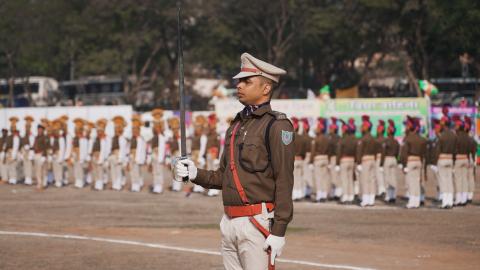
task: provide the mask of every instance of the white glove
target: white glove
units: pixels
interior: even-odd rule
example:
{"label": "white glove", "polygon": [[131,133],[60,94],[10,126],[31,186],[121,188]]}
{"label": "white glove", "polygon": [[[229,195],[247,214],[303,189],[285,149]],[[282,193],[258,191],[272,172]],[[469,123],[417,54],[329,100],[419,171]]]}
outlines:
{"label": "white glove", "polygon": [[398,168],[401,169],[403,169],[403,164],[398,164]]}
{"label": "white glove", "polygon": [[380,172],[384,172],[384,168],[383,167],[379,167],[379,170]]}
{"label": "white glove", "polygon": [[281,256],[283,248],[285,244],[285,237],[280,237],[270,234],[267,238],[264,243],[263,250],[267,251],[269,247],[271,249],[270,264],[273,265],[275,264],[275,259],[277,256]]}
{"label": "white glove", "polygon": [[410,170],[406,167],[403,169],[404,173],[408,173]]}
{"label": "white glove", "polygon": [[338,166],[334,166],[336,167],[334,168],[336,172],[339,172],[340,170],[340,166],[336,165]]}
{"label": "white glove", "polygon": [[174,167],[174,177],[178,180],[188,176],[189,180],[192,180],[196,178],[197,174],[197,168],[192,160],[188,159],[180,159],[182,160],[177,160],[177,161]]}
{"label": "white glove", "polygon": [[220,163],[219,159],[215,159],[213,162],[214,167],[215,166],[218,166]]}
{"label": "white glove", "polygon": [[312,164],[308,164],[308,169],[313,170],[314,169],[314,165]]}
{"label": "white glove", "polygon": [[436,173],[437,171],[438,173],[438,167],[435,165],[430,165],[431,170]]}
{"label": "white glove", "polygon": [[360,172],[363,170],[362,165],[357,165],[357,170]]}

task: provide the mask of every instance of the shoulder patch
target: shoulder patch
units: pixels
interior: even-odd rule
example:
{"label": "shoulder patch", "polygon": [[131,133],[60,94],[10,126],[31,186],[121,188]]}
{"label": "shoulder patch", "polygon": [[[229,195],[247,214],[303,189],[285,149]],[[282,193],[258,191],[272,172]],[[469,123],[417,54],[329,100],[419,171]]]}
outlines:
{"label": "shoulder patch", "polygon": [[289,131],[282,130],[281,132],[281,136],[283,144],[285,145],[289,145],[293,140],[293,132]]}

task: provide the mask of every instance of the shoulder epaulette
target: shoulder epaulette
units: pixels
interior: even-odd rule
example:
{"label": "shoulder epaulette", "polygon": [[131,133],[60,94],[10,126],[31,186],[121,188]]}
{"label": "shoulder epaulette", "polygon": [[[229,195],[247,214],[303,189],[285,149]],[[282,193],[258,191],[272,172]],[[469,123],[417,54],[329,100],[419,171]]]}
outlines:
{"label": "shoulder epaulette", "polygon": [[285,113],[280,112],[276,111],[271,111],[268,113],[275,117],[276,120],[281,120],[288,119]]}

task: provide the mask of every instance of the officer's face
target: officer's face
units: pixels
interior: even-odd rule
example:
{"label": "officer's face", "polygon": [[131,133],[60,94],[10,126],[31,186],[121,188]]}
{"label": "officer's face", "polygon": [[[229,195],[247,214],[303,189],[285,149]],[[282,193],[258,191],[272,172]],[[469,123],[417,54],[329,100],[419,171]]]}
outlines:
{"label": "officer's face", "polygon": [[237,86],[237,95],[240,102],[245,105],[258,105],[267,102],[270,98],[271,85],[267,84],[260,76],[253,76],[239,79]]}

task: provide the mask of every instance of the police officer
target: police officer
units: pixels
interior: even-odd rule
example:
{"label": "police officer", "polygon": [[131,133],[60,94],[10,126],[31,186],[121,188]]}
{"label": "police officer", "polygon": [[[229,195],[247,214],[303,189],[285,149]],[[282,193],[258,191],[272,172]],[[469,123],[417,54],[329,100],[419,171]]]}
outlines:
{"label": "police officer", "polygon": [[40,190],[47,186],[47,166],[46,162],[47,158],[47,152],[49,148],[49,142],[47,137],[44,132],[45,129],[43,125],[38,125],[37,130],[37,135],[34,142],[32,148],[34,152],[34,166],[35,176],[37,183],[37,189]]}
{"label": "police officer", "polygon": [[292,196],[293,200],[297,201],[303,199],[305,195],[304,192],[303,180],[304,168],[304,161],[306,153],[304,138],[302,131],[303,127],[304,126],[300,124],[300,120],[295,117],[292,117],[292,121],[295,133],[294,147],[295,151],[294,172],[293,170],[294,176],[294,184]]}
{"label": "police officer", "polygon": [[[220,141],[218,137],[217,128],[217,119],[216,114],[213,113],[208,116],[208,130],[207,134],[206,157],[206,170],[216,170],[219,165],[219,161]],[[219,189],[209,189],[206,196],[217,196],[219,193]]]}
{"label": "police officer", "polygon": [[385,131],[385,121],[380,119],[379,121],[378,119],[378,124],[376,130],[377,134],[376,135],[377,147],[378,147],[376,155],[376,159],[375,176],[376,184],[377,196],[382,196],[384,195],[386,190],[385,187],[385,180],[384,169],[382,165],[381,166],[382,154],[384,151],[385,143],[386,139],[384,135]]}
{"label": "police officer", "polygon": [[397,183],[397,159],[399,155],[399,151],[400,147],[398,142],[395,138],[396,129],[395,124],[393,120],[390,119],[388,120],[387,137],[384,142],[384,147],[382,147],[383,151],[382,151],[380,167],[383,168],[384,174],[386,181],[386,187],[385,202],[390,203],[395,203],[396,199]]}
{"label": "police officer", "polygon": [[17,169],[18,161],[20,158],[20,135],[16,125],[19,119],[14,116],[9,118],[11,124],[10,129],[10,134],[7,138],[4,149],[5,153],[5,167],[6,165],[8,184],[17,184]]}
{"label": "police officer", "polygon": [[153,123],[153,130],[154,135],[150,142],[150,155],[153,177],[153,185],[152,192],[158,194],[163,192],[164,179],[170,174],[170,170],[168,170],[165,159],[166,159],[167,143],[168,138],[164,134],[164,129],[163,110],[157,108],[152,111]]}
{"label": "police officer", "polygon": [[341,120],[342,124],[342,137],[339,141],[336,153],[336,162],[335,171],[338,171],[340,174],[340,178],[342,183],[342,187],[343,193],[340,202],[343,204],[352,204],[354,200],[355,195],[354,186],[354,173],[355,161],[357,145],[357,140],[355,136],[355,125],[353,124],[353,120],[352,118],[349,124]]}
{"label": "police officer", "polygon": [[466,116],[464,116],[465,126],[465,130],[466,132],[469,136],[470,144],[469,159],[469,163],[467,175],[468,183],[467,203],[471,203],[473,199],[475,188],[475,173],[477,149],[477,143],[474,137],[470,133],[472,125],[472,121],[470,117]]}
{"label": "police officer", "polygon": [[124,178],[123,171],[126,166],[128,161],[127,156],[129,151],[127,139],[123,135],[125,128],[127,124],[125,120],[122,116],[116,116],[111,120],[113,120],[115,133],[111,141],[111,148],[109,160],[110,168],[110,178],[112,182],[112,189],[118,191],[122,189],[124,184]]}
{"label": "police officer", "polygon": [[0,139],[0,174],[2,182],[8,182],[8,169],[5,159],[6,161],[5,155],[5,151],[4,151],[7,140],[8,134],[8,130],[4,128],[2,130],[2,135]]}
{"label": "police officer", "polygon": [[448,109],[446,106],[443,111],[444,115],[442,117],[440,121],[441,130],[442,130],[438,141],[436,153],[437,155],[435,159],[439,174],[440,184],[440,189],[442,192],[442,203],[441,208],[448,209],[453,207],[453,195],[454,191],[453,182],[453,176],[454,156],[456,152],[457,139],[455,134],[450,130],[450,119],[448,115]]}
{"label": "police officer", "polygon": [[108,159],[110,152],[110,141],[108,137],[105,132],[105,129],[107,124],[107,120],[103,118],[96,121],[96,136],[92,148],[92,170],[94,185],[94,190],[103,190],[104,185],[107,181],[108,177]]}
{"label": "police officer", "polygon": [[408,189],[409,199],[406,208],[417,208],[420,206],[421,184],[420,182],[422,169],[422,163],[424,165],[427,141],[418,134],[420,129],[420,123],[418,118],[414,118],[407,116],[406,127],[409,131],[408,136],[406,136],[402,146],[400,159],[402,163],[404,172],[406,173],[406,180]]}
{"label": "police officer", "polygon": [[63,136],[61,136],[61,119],[57,119],[52,122],[53,130],[53,136],[49,138],[50,140],[50,146],[52,158],[52,169],[54,178],[55,186],[58,187],[62,187],[63,183],[63,167],[65,147],[65,141]]}
{"label": "police officer", "polygon": [[336,153],[338,145],[340,138],[338,134],[338,130],[337,119],[336,117],[331,117],[330,121],[328,138],[329,142],[329,150],[328,154],[329,160],[329,167],[328,165],[330,181],[332,185],[334,199],[339,199],[342,197],[343,191],[342,187],[342,183],[340,179],[340,175],[339,170],[336,170],[335,168],[337,164],[337,153]]}
{"label": "police officer", "polygon": [[361,125],[362,138],[358,140],[357,147],[357,169],[360,173],[360,185],[362,197],[361,205],[362,207],[369,206],[373,206],[375,202],[375,160],[378,147],[377,143],[370,133],[371,131],[372,125],[367,115],[362,115],[362,127]]}
{"label": "police officer", "polygon": [[468,171],[471,148],[471,142],[469,136],[466,131],[465,127],[465,123],[460,118],[460,116],[456,115],[453,120],[454,120],[455,130],[457,138],[456,152],[454,168],[455,201],[454,204],[456,206],[464,206],[467,204],[468,182]]}
{"label": "police officer", "polygon": [[330,145],[328,137],[325,135],[326,129],[326,118],[318,118],[316,132],[317,136],[315,138],[312,142],[311,149],[311,154],[313,162],[314,168],[314,176],[316,191],[316,202],[326,202],[330,184],[330,176],[328,171],[329,161],[328,155],[330,151]]}
{"label": "police officer", "polygon": [[[205,130],[207,126],[207,121],[206,117],[202,115],[196,116],[193,124],[194,128],[194,132],[192,138],[192,142],[191,153],[192,159],[197,167],[202,169],[206,166],[205,154],[206,156],[207,143],[208,139],[205,133]],[[192,191],[200,193],[204,192],[204,188],[199,185],[194,184]]]}
{"label": "police officer", "polygon": [[[171,117],[168,123],[170,131],[171,129],[172,134],[169,139],[168,142],[169,154],[170,158],[173,157],[179,156],[181,151],[180,146],[181,148],[180,137],[180,121],[178,117]],[[175,179],[172,179],[171,190],[177,192],[181,191],[182,189],[182,183],[178,181],[175,181]]]}
{"label": "police officer", "polygon": [[146,162],[147,152],[147,146],[146,142],[140,133],[140,130],[143,123],[142,123],[140,115],[134,115],[132,118],[132,136],[130,142],[129,169],[129,173],[131,184],[131,192],[139,192],[143,185],[143,179],[142,170]]}
{"label": "police officer", "polygon": [[284,114],[272,111],[269,103],[274,86],[278,83],[279,76],[287,72],[245,53],[241,56],[242,63],[241,72],[233,78],[239,79],[237,86],[238,99],[246,107],[236,115],[227,133],[225,149],[218,170],[212,171],[197,169],[191,160],[181,160],[175,167],[177,177],[187,177],[194,182],[208,188],[222,189],[223,201],[225,213],[221,221],[223,262],[226,269],[267,269],[268,264],[274,265],[275,257],[281,254],[285,241],[285,232],[293,214],[293,204],[291,195],[293,186],[293,171],[295,151],[293,143],[294,129]]}
{"label": "police officer", "polygon": [[75,127],[75,135],[72,142],[72,153],[70,162],[73,165],[73,169],[75,181],[75,187],[79,188],[83,188],[85,184],[85,177],[84,164],[86,160],[88,149],[88,141],[85,136],[84,129],[85,122],[82,118],[77,118],[73,120]]}
{"label": "police officer", "polygon": [[33,165],[34,153],[32,149],[35,140],[35,136],[32,131],[32,124],[34,120],[33,116],[28,115],[24,117],[25,123],[25,133],[21,140],[22,158],[23,158],[22,163],[23,170],[24,174],[24,184],[28,185],[32,185],[33,181]]}
{"label": "police officer", "polygon": [[[303,127],[303,134],[302,132],[304,147],[305,151],[305,156],[303,164],[302,187],[303,193],[306,198],[310,198],[314,184],[313,183],[313,172],[314,168],[312,163],[311,146],[312,148],[313,139],[310,134],[310,124],[308,118],[302,118],[301,123]],[[330,189],[328,186],[327,194]]]}

